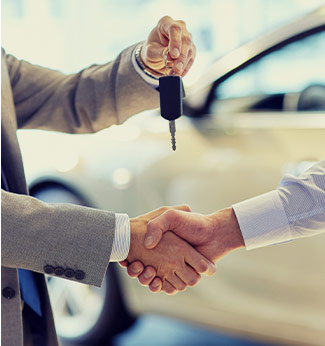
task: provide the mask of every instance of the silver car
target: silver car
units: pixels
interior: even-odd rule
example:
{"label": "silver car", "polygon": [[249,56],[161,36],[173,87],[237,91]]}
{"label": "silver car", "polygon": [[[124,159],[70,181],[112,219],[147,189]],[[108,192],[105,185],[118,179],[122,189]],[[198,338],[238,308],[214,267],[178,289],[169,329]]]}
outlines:
{"label": "silver car", "polygon": [[[161,206],[188,203],[195,212],[209,213],[237,202],[274,189],[285,173],[298,174],[323,157],[325,152],[325,5],[302,18],[240,47],[216,61],[192,87],[188,87],[184,107],[185,116],[176,121],[177,151],[172,152],[167,123],[156,110],[137,115],[121,126],[114,126],[95,135],[83,135],[73,136],[23,130],[19,135],[32,195],[49,202],[69,202],[101,208],[136,216]],[[106,279],[101,289],[53,278],[48,279],[58,332],[66,340],[77,343],[96,343],[130,326],[138,314],[149,313],[163,314],[252,339],[292,345],[325,345],[325,258],[324,253],[325,235],[252,251],[240,250],[228,256],[217,264],[217,274],[212,278],[204,278],[198,286],[176,296],[154,295],[134,281],[128,278],[124,269],[111,265]]]}

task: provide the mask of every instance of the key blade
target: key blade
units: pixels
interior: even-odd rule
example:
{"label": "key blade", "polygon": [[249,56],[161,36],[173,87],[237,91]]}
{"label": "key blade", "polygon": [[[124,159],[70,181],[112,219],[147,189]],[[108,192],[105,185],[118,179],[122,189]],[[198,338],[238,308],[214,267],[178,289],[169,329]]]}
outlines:
{"label": "key blade", "polygon": [[172,148],[174,152],[176,149],[176,137],[175,139],[176,128],[175,121],[173,120],[171,121],[169,121],[169,127],[171,135],[171,138]]}

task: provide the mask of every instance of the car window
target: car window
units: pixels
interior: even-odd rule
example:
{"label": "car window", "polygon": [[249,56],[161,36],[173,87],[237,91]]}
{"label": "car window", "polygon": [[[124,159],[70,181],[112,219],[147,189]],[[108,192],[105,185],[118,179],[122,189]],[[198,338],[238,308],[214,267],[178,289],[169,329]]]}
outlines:
{"label": "car window", "polygon": [[325,98],[325,31],[322,31],[289,44],[278,50],[272,52],[247,66],[224,81],[216,89],[216,99],[223,100],[260,95],[281,95],[289,93],[300,93],[308,87],[315,86],[320,97]]}

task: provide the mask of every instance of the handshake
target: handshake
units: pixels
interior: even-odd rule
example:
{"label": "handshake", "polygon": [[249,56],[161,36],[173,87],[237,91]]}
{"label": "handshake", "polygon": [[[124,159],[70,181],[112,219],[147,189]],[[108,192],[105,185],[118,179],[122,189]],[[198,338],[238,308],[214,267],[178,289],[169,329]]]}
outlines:
{"label": "handshake", "polygon": [[202,274],[210,276],[215,273],[215,262],[233,250],[244,247],[244,241],[233,209],[229,208],[218,211],[210,215],[204,215],[192,212],[187,205],[168,208],[164,207],[130,220],[131,237],[129,254],[126,260],[119,263],[126,268],[130,276],[138,279],[141,284],[149,287],[152,292],[158,292],[163,291],[168,294],[174,294],[180,291],[184,291],[187,287],[196,285],[200,279]]}

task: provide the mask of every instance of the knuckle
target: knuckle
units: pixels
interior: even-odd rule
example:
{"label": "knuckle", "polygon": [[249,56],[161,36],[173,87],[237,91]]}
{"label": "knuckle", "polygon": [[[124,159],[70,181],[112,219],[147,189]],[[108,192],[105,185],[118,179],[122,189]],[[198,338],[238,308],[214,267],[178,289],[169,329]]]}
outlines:
{"label": "knuckle", "polygon": [[191,209],[189,205],[187,204],[185,204],[181,206],[184,211],[191,211]]}
{"label": "knuckle", "polygon": [[186,35],[184,36],[183,37],[183,43],[188,44],[186,45],[191,45],[192,41],[192,38],[190,36]]}
{"label": "knuckle", "polygon": [[186,24],[184,20],[177,20],[178,23],[183,26],[186,26]]}
{"label": "knuckle", "polygon": [[158,23],[160,23],[160,24],[170,20],[171,18],[172,17],[165,15],[167,16],[164,16],[160,19]]}
{"label": "knuckle", "polygon": [[147,232],[151,232],[152,229],[155,228],[155,220],[149,220],[147,224]]}
{"label": "knuckle", "polygon": [[180,60],[185,61],[187,57],[187,54],[186,54],[182,52],[181,51],[179,58]]}
{"label": "knuckle", "polygon": [[166,216],[168,219],[169,220],[174,219],[176,216],[176,210],[172,209],[170,209],[165,212]]}
{"label": "knuckle", "polygon": [[181,31],[182,28],[181,27],[178,23],[174,23],[170,25],[170,30],[175,31]]}

